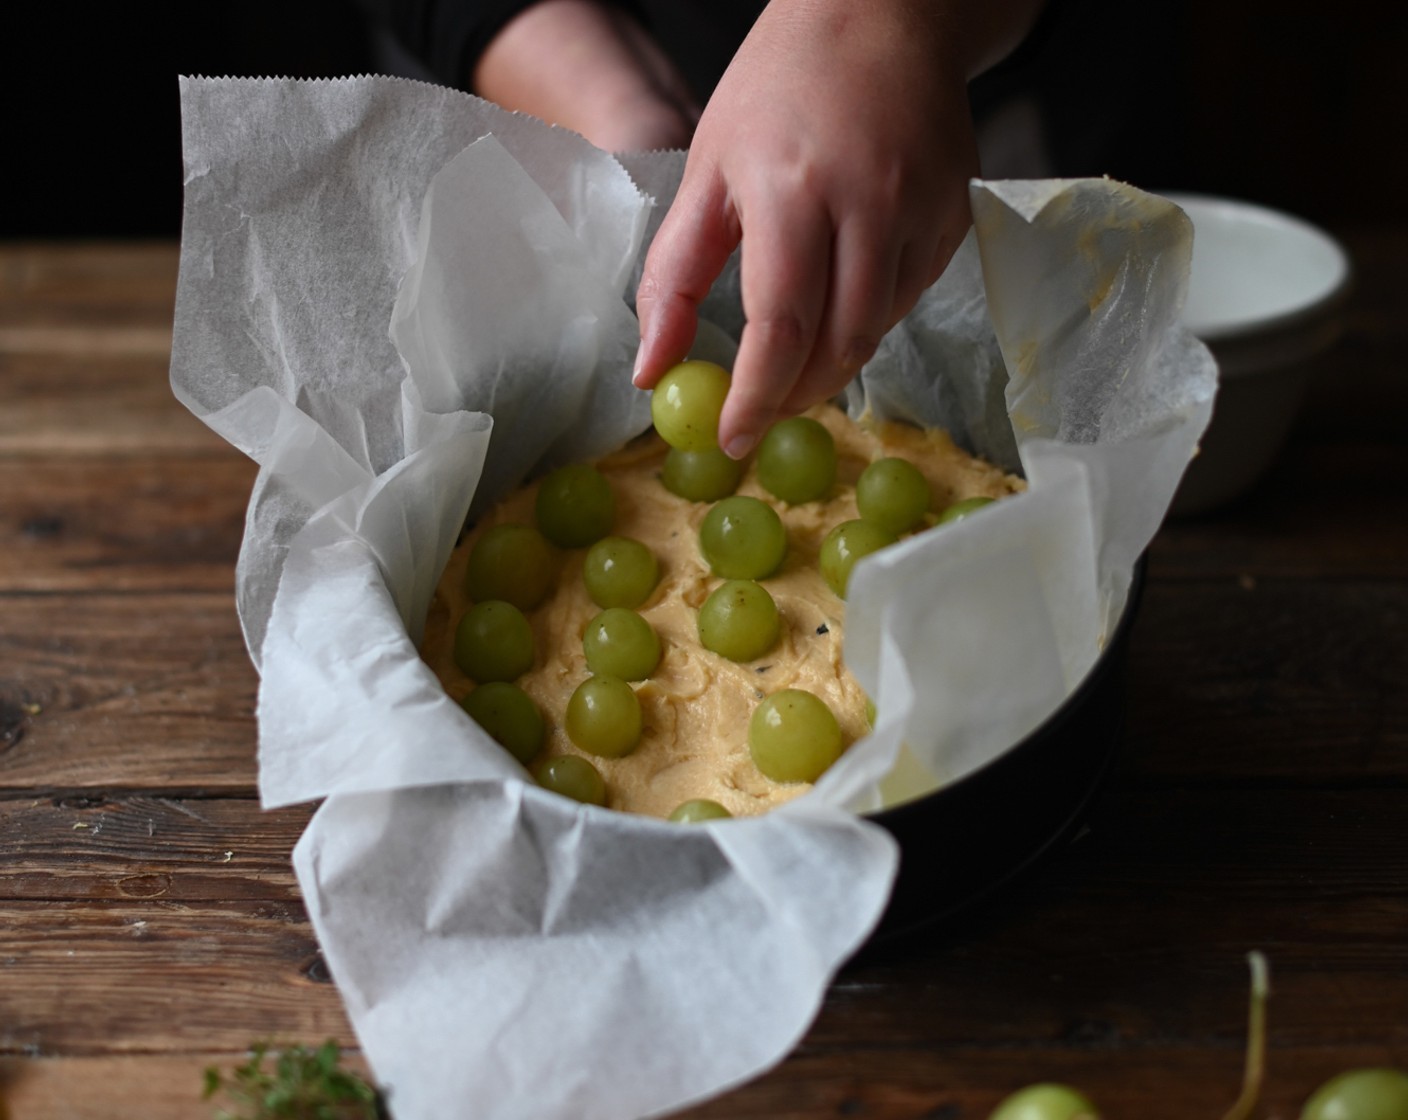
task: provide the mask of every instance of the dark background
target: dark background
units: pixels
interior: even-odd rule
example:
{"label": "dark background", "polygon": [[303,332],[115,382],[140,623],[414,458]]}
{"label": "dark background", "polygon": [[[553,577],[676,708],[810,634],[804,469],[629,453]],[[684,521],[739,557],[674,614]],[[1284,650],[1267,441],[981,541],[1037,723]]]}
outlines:
{"label": "dark background", "polygon": [[[1036,93],[1053,132],[1057,175],[1108,175],[1152,189],[1198,190],[1253,199],[1334,227],[1397,219],[1408,192],[1408,33],[1404,7],[1374,0],[1315,6],[1257,0],[1146,0],[1141,3],[1059,0],[1063,16],[1023,58],[1021,67],[987,82],[988,94],[1023,85]],[[6,152],[0,238],[168,237],[179,234],[181,179],[178,74],[322,77],[397,69],[351,0],[251,0],[238,6],[192,6],[181,20],[133,17],[130,5],[77,10],[56,4],[32,13],[2,36]]]}

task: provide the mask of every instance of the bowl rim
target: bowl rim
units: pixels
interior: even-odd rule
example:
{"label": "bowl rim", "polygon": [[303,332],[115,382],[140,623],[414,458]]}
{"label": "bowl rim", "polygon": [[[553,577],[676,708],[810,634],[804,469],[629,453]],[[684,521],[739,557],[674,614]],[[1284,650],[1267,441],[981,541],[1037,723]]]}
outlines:
{"label": "bowl rim", "polygon": [[1202,192],[1177,190],[1158,192],[1160,196],[1183,210],[1195,227],[1195,248],[1196,244],[1196,223],[1188,206],[1241,219],[1250,218],[1263,225],[1280,226],[1317,243],[1331,253],[1338,267],[1327,287],[1312,296],[1281,311],[1248,318],[1231,323],[1193,329],[1197,338],[1206,343],[1239,341],[1297,326],[1341,304],[1352,287],[1354,270],[1348,251],[1335,236],[1314,223],[1290,213],[1256,202]]}

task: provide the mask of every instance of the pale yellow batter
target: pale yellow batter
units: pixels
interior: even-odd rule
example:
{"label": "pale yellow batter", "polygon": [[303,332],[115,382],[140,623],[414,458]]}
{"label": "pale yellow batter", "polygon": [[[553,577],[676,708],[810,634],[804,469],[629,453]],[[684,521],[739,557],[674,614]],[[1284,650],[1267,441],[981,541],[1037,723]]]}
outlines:
{"label": "pale yellow batter", "polygon": [[[664,817],[688,798],[710,798],[737,816],[758,814],[807,790],[807,784],[781,784],[764,777],[752,763],[746,739],[749,717],[760,699],[782,688],[803,688],[822,698],[837,716],[847,746],[867,732],[866,698],[841,659],[845,604],[827,586],[817,565],[821,542],[833,526],[857,516],[853,485],[872,460],[895,455],[913,462],[929,480],[935,512],[960,499],[980,496],[998,498],[1024,488],[1023,481],[960,451],[946,434],[894,424],[859,425],[828,404],[807,413],[824,424],[836,440],[839,480],[832,499],[789,507],[762,490],[750,468],[737,493],[764,499],[776,508],[787,530],[788,550],[781,571],[762,582],[776,601],[783,622],[783,637],[769,655],[740,665],[702,648],[697,637],[697,610],[721,579],[712,575],[698,548],[698,530],[711,505],[677,498],[658,479],[668,447],[652,432],[595,464],[611,482],[617,503],[613,535],[635,538],[650,547],[659,560],[662,579],[640,611],[662,639],[663,657],[653,677],[635,685],[645,726],[639,746],[627,757],[606,760],[579,751],[566,736],[562,721],[570,695],[588,675],[581,635],[599,609],[588,596],[581,576],[584,548],[563,552],[556,593],[530,614],[537,656],[532,670],[516,682],[540,707],[549,728],[544,755],[581,754],[603,773],[610,808]],[[462,589],[467,558],[479,531],[504,521],[532,524],[536,487],[530,485],[502,502],[457,547],[440,581],[426,628],[422,654],[456,701],[475,687],[453,661],[453,634],[468,601]]]}

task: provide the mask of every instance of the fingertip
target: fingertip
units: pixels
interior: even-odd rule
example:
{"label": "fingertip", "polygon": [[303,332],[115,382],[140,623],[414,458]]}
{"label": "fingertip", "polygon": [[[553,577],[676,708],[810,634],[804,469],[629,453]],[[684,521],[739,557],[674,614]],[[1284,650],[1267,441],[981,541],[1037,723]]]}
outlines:
{"label": "fingertip", "polygon": [[693,343],[698,323],[698,313],[693,301],[675,292],[665,299],[653,299],[650,314],[641,320],[641,339],[633,366],[632,382],[637,388],[651,389],[671,367],[686,358]]}
{"label": "fingertip", "polygon": [[754,384],[749,378],[745,368],[741,378],[736,364],[733,381],[720,416],[718,431],[719,445],[730,458],[737,460],[744,458],[756,447],[764,433],[777,416],[776,407],[768,395],[769,386]]}
{"label": "fingertip", "polygon": [[759,440],[754,433],[741,432],[726,441],[722,446],[725,453],[728,457],[736,461],[744,459],[751,452]]}

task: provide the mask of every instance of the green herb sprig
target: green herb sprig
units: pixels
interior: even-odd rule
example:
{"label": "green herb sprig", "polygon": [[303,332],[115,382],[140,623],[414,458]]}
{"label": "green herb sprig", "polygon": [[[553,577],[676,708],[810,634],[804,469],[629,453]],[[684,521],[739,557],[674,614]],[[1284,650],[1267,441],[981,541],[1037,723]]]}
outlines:
{"label": "green herb sprig", "polygon": [[[215,1067],[205,1069],[202,1099],[209,1100],[222,1090],[235,1110],[217,1109],[214,1120],[384,1120],[386,1115],[380,1095],[374,1087],[356,1073],[340,1067],[341,1052],[336,1042],[330,1039],[320,1047],[288,1046],[274,1055],[274,1044],[260,1041],[251,1047],[249,1061],[235,1068],[227,1078]],[[265,1069],[266,1058],[273,1058],[272,1068]]]}

